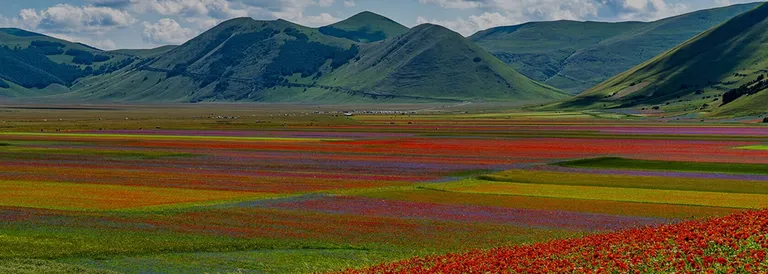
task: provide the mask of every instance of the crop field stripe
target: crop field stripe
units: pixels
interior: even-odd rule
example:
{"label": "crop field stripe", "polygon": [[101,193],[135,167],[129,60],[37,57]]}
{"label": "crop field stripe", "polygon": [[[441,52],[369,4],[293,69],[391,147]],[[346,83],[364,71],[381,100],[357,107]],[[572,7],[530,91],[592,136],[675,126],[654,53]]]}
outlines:
{"label": "crop field stripe", "polygon": [[536,171],[525,170],[510,170],[487,175],[478,176],[478,178],[487,181],[552,185],[611,187],[641,189],[649,189],[691,191],[734,193],[768,194],[768,182],[764,181],[735,180],[723,179],[684,178],[670,177],[602,174],[595,174],[568,172]]}
{"label": "crop field stripe", "polygon": [[55,148],[33,147],[0,147],[0,157],[13,157],[20,156],[17,154],[28,154],[32,155],[36,154],[45,155],[68,155],[91,156],[119,157],[151,159],[171,157],[189,157],[202,156],[197,154],[177,152],[157,151],[120,150],[93,149],[83,148]]}
{"label": "crop field stripe", "polygon": [[560,162],[553,164],[566,167],[589,168],[615,169],[650,170],[675,171],[690,171],[716,173],[757,174],[768,174],[768,165],[758,164],[722,163],[700,162],[661,161],[655,160],[643,160],[614,157],[595,158]]}
{"label": "crop field stripe", "polygon": [[756,145],[754,146],[749,146],[739,147],[739,149],[750,150],[768,150],[768,145]]}
{"label": "crop field stripe", "polygon": [[210,140],[233,141],[267,141],[300,142],[338,141],[347,141],[351,139],[331,138],[307,138],[285,137],[246,137],[224,136],[205,136],[183,135],[164,135],[142,134],[104,134],[82,133],[39,133],[17,132],[0,132],[0,136],[19,136],[42,137],[63,137],[65,138],[70,137],[83,138],[81,137],[113,139],[111,138],[122,139],[165,139],[188,140]]}
{"label": "crop field stripe", "polygon": [[600,214],[678,219],[701,218],[713,216],[724,216],[732,213],[739,209],[715,207],[628,202],[601,200],[595,200],[576,202],[572,199],[562,199],[558,198],[508,195],[450,192],[426,188],[410,189],[403,188],[399,189],[383,189],[376,191],[362,192],[355,194],[358,196],[379,199],[397,200],[417,202],[453,205],[470,205],[530,209],[596,213]]}
{"label": "crop field stripe", "polygon": [[504,182],[494,182],[475,180],[466,180],[457,183],[432,187],[437,189],[467,193],[495,194],[529,196],[587,200],[602,200],[632,202],[687,205],[755,209],[760,209],[768,207],[768,195],[758,194],[726,193],[691,191],[647,189],[638,189],[609,187],[554,185],[510,183]]}
{"label": "crop field stripe", "polygon": [[70,210],[110,210],[136,208],[155,206],[166,206],[174,204],[196,203],[220,200],[230,200],[246,198],[256,199],[273,197],[275,195],[252,192],[245,192],[168,188],[86,184],[52,182],[0,181],[0,206],[23,207]]}

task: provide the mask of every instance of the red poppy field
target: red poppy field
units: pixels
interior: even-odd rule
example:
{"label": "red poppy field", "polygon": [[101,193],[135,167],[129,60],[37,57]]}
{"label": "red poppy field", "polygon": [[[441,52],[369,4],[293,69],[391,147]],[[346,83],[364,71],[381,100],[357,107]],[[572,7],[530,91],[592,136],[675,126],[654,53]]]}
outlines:
{"label": "red poppy field", "polygon": [[624,120],[585,114],[502,112],[434,111],[346,116],[311,108],[289,112],[276,107],[219,106],[214,117],[209,109],[172,107],[173,111],[137,106],[110,111],[9,109],[0,130],[0,271],[70,269],[84,273],[141,273],[154,272],[215,273],[404,272],[694,272],[709,271],[764,272],[768,219],[763,209],[768,207],[768,150],[755,149],[768,144],[768,128],[749,124]]}

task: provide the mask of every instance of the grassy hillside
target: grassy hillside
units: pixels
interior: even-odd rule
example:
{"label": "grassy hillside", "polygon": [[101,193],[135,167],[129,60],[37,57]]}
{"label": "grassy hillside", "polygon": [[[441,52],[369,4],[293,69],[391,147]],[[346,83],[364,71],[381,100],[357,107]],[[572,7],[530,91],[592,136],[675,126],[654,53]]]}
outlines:
{"label": "grassy hillside", "polygon": [[[559,99],[567,97],[554,89],[537,83],[516,72],[479,47],[458,34],[441,27],[426,25],[402,35],[378,43],[359,43],[349,39],[326,35],[315,29],[305,27],[281,20],[271,21],[258,21],[248,18],[240,18],[225,22],[182,45],[145,59],[134,67],[118,72],[118,76],[94,77],[81,81],[69,95],[83,100],[200,102],[211,101],[325,102],[330,103],[492,100],[506,101]],[[147,57],[150,53],[124,52]],[[356,17],[371,15],[364,13]]]}
{"label": "grassy hillside", "polygon": [[79,79],[89,76],[106,74],[126,66],[134,61],[133,57],[122,54],[106,52],[77,43],[73,43],[43,35],[18,29],[0,29],[0,63],[4,64],[0,68],[0,97],[11,97],[44,95],[66,91],[67,87],[71,86]]}
{"label": "grassy hillside", "polygon": [[527,76],[533,79],[572,93],[579,93],[609,78],[629,69],[662,53],[697,35],[706,30],[755,7],[759,4],[753,3],[699,11],[653,22],[633,22],[613,23],[564,21],[527,23],[522,25],[489,29],[473,35],[471,39],[506,63]]}
{"label": "grassy hillside", "polygon": [[124,72],[118,81],[107,79],[91,79],[87,86],[79,88],[75,93],[87,99],[96,100],[161,101],[195,102],[206,101],[290,101],[295,96],[317,98],[319,94],[311,96],[299,96],[297,90],[325,93],[310,85],[312,80],[318,78],[325,72],[341,66],[357,54],[358,46],[350,40],[324,35],[315,29],[305,27],[282,20],[268,21],[257,21],[250,18],[238,18],[223,23],[182,45],[149,59],[134,70]]}
{"label": "grassy hillside", "polygon": [[370,12],[365,11],[340,22],[327,26],[319,28],[320,33],[332,36],[349,39],[353,41],[366,43],[379,41],[400,35],[408,31],[408,28],[386,17]]}
{"label": "grassy hillside", "polygon": [[577,98],[552,107],[628,107],[657,109],[668,112],[702,113],[712,115],[735,115],[740,116],[759,115],[765,112],[768,104],[768,93],[763,91],[768,85],[768,81],[764,80],[768,71],[768,5],[762,5],[698,36],[669,51],[662,54],[589,90]]}
{"label": "grassy hillside", "polygon": [[144,58],[152,58],[157,57],[168,52],[178,46],[172,45],[167,45],[159,47],[150,49],[122,49],[111,51],[113,53],[118,54],[129,55]]}
{"label": "grassy hillside", "polygon": [[361,54],[350,63],[322,79],[320,83],[324,85],[339,86],[354,90],[362,90],[374,95],[391,96],[413,96],[463,100],[534,100],[562,98],[566,96],[555,89],[538,83],[518,73],[467,39],[456,33],[440,26],[425,24],[416,27],[403,35],[385,41],[379,44],[363,47]]}

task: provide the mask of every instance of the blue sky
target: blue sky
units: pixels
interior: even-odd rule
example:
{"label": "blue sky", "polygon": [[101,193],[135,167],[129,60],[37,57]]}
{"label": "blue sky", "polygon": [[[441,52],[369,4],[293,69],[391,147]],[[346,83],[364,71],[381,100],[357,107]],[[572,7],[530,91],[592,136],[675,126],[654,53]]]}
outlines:
{"label": "blue sky", "polygon": [[0,27],[16,27],[38,32],[64,39],[85,43],[105,49],[126,48],[147,48],[168,44],[180,44],[223,21],[231,18],[247,16],[262,20],[271,20],[279,18],[314,27],[330,24],[366,10],[384,15],[409,27],[424,23],[440,24],[465,35],[495,26],[510,25],[533,21],[568,19],[573,20],[617,21],[635,20],[649,21],[701,9],[750,2],[755,0],[75,0],[71,1],[53,0],[5,0],[0,11]]}

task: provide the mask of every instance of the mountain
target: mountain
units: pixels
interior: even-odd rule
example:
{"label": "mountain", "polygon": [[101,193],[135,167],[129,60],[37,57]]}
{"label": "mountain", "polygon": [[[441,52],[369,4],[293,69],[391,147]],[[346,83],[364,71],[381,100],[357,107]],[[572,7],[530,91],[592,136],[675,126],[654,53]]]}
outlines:
{"label": "mountain", "polygon": [[716,27],[644,63],[608,80],[586,92],[577,98],[552,106],[556,108],[591,107],[608,108],[612,107],[658,109],[669,113],[684,112],[701,113],[718,116],[738,116],[759,115],[768,112],[768,79],[768,8],[768,4],[764,4]]}
{"label": "mountain", "polygon": [[[238,101],[242,100],[257,101],[268,100],[279,101],[292,99],[296,89],[314,88],[306,82],[319,77],[325,72],[341,66],[356,55],[359,49],[355,42],[346,39],[327,36],[314,29],[302,26],[283,20],[259,21],[248,18],[237,18],[222,23],[187,42],[152,58],[147,58],[133,70],[123,72],[118,81],[108,78],[92,79],[77,87],[75,94],[91,100],[154,101],[182,101],[189,102],[212,101]],[[284,92],[272,92],[278,89],[289,89]]]}
{"label": "mountain", "polygon": [[168,52],[173,49],[177,47],[176,45],[168,45],[162,46],[156,48],[148,49],[122,49],[111,51],[112,53],[126,55],[134,56],[144,58],[150,58],[157,57]]}
{"label": "mountain", "polygon": [[533,79],[574,94],[578,93],[652,58],[703,32],[761,4],[753,3],[699,11],[651,22],[625,22],[615,23],[560,21],[552,22],[536,22],[513,26],[495,28],[479,32],[470,37],[476,43],[493,54],[516,70]]}
{"label": "mountain", "polygon": [[562,98],[567,96],[555,89],[536,82],[520,74],[507,66],[487,52],[459,34],[438,25],[425,24],[416,27],[402,35],[375,45],[363,46],[360,55],[350,62],[317,82],[323,85],[344,87],[353,90],[364,90],[373,95],[415,96],[459,100],[536,100]]}
{"label": "mountain", "polygon": [[[139,51],[114,51],[132,55],[141,60],[113,74],[80,79],[67,94],[62,94],[57,98],[99,101],[162,102],[246,101],[347,103],[362,102],[462,101],[467,100],[521,101],[560,99],[568,97],[555,89],[538,83],[518,73],[461,35],[439,26],[423,25],[386,40],[373,43],[361,43],[351,39],[325,35],[320,30],[306,27],[282,20],[259,21],[248,18],[237,18],[225,22],[178,47]],[[361,16],[374,16],[364,12],[353,21],[360,21]]]}
{"label": "mountain", "polygon": [[345,38],[357,42],[369,43],[383,40],[400,35],[408,31],[408,28],[386,17],[367,11],[355,15],[347,19],[331,25],[322,27],[318,29],[321,33],[331,36]]}
{"label": "mountain", "polygon": [[79,79],[85,77],[104,74],[121,69],[135,60],[131,57],[123,54],[106,52],[78,43],[73,43],[36,33],[14,28],[0,29],[0,63],[4,64],[0,68],[0,97],[14,97],[64,92]]}

